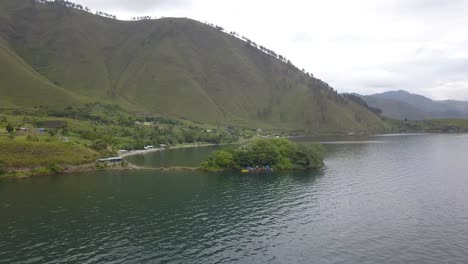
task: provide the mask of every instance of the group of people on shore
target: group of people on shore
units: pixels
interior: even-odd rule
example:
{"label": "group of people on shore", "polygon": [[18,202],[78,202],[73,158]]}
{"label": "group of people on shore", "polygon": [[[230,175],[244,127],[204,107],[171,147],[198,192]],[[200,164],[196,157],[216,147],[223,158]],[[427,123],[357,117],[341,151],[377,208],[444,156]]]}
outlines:
{"label": "group of people on shore", "polygon": [[268,165],[264,166],[260,166],[256,165],[258,166],[247,166],[246,169],[249,173],[260,173],[271,172],[274,170]]}

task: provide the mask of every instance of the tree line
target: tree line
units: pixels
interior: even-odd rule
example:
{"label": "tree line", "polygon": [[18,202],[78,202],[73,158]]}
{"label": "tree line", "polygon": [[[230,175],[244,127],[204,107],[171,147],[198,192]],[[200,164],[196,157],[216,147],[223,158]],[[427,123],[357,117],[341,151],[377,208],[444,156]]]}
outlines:
{"label": "tree line", "polygon": [[[71,8],[83,11],[90,13],[94,13],[93,12],[89,7],[74,3],[69,1],[63,0],[33,0],[33,2],[37,2],[43,4],[48,4],[55,5],[60,7]],[[116,19],[118,18],[116,16],[105,12],[99,11],[95,11],[94,14],[99,16],[117,20]]]}

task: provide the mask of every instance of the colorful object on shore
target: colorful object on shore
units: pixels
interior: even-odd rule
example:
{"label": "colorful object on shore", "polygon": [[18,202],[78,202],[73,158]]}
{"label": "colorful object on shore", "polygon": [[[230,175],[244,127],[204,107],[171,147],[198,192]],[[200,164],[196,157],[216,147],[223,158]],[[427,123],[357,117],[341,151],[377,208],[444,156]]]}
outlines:
{"label": "colorful object on shore", "polygon": [[245,169],[242,169],[241,172],[244,173],[264,173],[273,172],[273,170],[270,166],[266,165],[268,166],[257,166],[253,167],[249,166]]}

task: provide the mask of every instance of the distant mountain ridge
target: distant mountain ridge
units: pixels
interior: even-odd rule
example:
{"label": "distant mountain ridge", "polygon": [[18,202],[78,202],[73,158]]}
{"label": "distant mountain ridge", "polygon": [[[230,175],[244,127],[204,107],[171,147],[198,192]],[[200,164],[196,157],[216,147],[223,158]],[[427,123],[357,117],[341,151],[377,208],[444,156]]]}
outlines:
{"label": "distant mountain ridge", "polygon": [[214,124],[241,125],[245,127],[275,128],[303,130],[313,133],[338,133],[351,131],[362,132],[382,131],[388,126],[380,117],[354,101],[341,96],[326,83],[296,68],[280,56],[271,56],[272,52],[224,32],[220,29],[190,19],[180,18],[166,18],[154,20],[122,21],[96,15],[64,5],[62,1],[40,3],[34,0],[1,0],[0,8],[0,107],[7,106],[34,109],[40,106],[59,109],[96,102],[116,105],[133,113],[146,113]]}
{"label": "distant mountain ridge", "polygon": [[382,110],[382,115],[397,119],[419,120],[428,119],[457,118],[468,118],[468,102],[464,101],[449,100],[437,101],[417,94],[413,94],[403,90],[396,91],[392,91],[366,96],[361,96],[366,102],[370,106],[378,108]]}

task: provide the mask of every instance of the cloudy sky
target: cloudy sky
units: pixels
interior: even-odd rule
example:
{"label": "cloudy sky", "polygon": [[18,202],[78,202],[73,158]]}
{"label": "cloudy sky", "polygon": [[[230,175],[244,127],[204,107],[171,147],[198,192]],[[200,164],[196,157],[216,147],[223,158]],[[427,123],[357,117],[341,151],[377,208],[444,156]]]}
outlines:
{"label": "cloudy sky", "polygon": [[117,15],[120,20],[143,15],[174,17],[188,17],[221,25],[229,31],[233,30],[289,58],[293,63],[329,83],[340,92],[355,92],[366,94],[402,89],[421,94],[436,99],[447,99],[468,100],[468,0],[293,0],[284,1],[260,0],[255,1],[247,0],[226,1],[212,0],[74,0],[95,10],[105,11]]}

